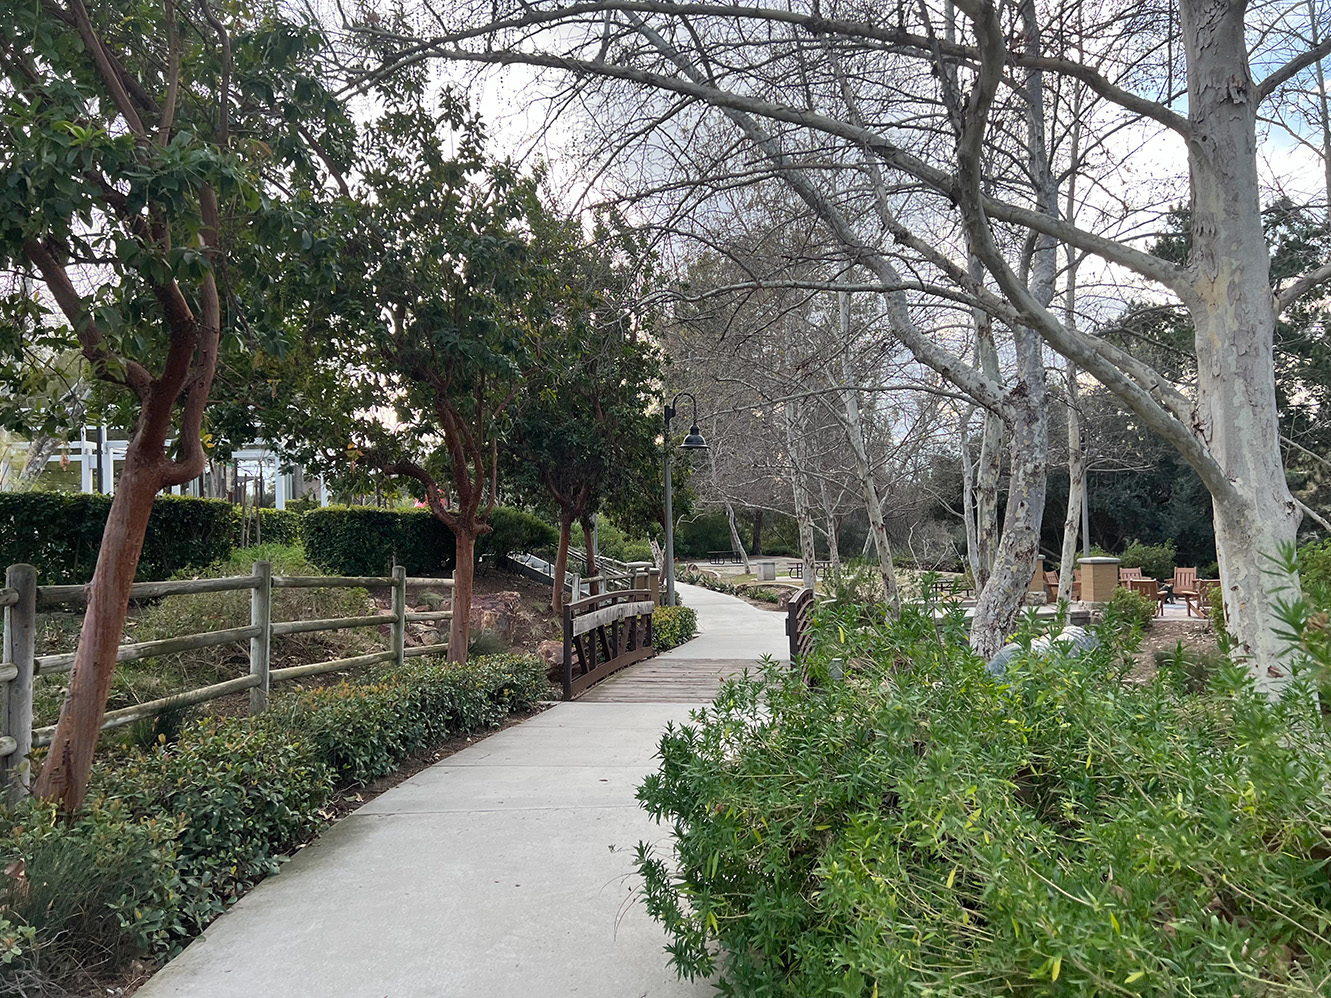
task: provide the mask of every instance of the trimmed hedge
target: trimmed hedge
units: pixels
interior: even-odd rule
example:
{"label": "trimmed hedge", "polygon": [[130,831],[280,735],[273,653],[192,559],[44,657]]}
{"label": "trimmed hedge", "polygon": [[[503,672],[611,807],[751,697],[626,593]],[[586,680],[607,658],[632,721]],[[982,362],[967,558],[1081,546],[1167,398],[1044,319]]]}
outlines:
{"label": "trimmed hedge", "polygon": [[533,656],[506,655],[479,659],[460,667],[426,659],[329,687],[277,698],[270,712],[255,718],[212,719],[185,725],[177,741],[145,750],[129,749],[99,760],[85,810],[72,822],[60,822],[50,805],[32,800],[0,812],[0,892],[0,959],[9,974],[38,967],[49,974],[114,970],[135,956],[166,953],[194,934],[248,886],[277,869],[282,855],[322,826],[336,787],[354,787],[391,771],[407,757],[453,735],[498,725],[509,712],[529,709],[548,694],[544,664]]}
{"label": "trimmed hedge", "polygon": [[[452,567],[456,559],[456,543],[452,532],[427,509],[390,510],[367,507],[330,506],[305,513],[300,531],[310,561],[323,570],[335,575],[370,576],[387,574],[394,562],[405,566],[410,575],[430,576]],[[491,531],[478,539],[475,551],[478,557],[496,558],[521,551],[546,548],[558,542],[557,531],[536,516],[517,509],[498,507],[491,513]]]}
{"label": "trimmed hedge", "polygon": [[[105,495],[55,492],[0,493],[0,566],[22,562],[36,565],[41,584],[85,583],[91,579],[113,497]],[[184,569],[201,567],[229,556],[238,517],[234,506],[222,500],[160,495],[154,502],[136,578],[141,581],[163,580]]]}
{"label": "trimmed hedge", "polygon": [[[259,516],[259,528],[257,537],[254,532],[254,524],[250,524],[249,547],[260,543],[267,544],[295,545],[300,543],[302,526],[303,514],[297,511],[260,508],[258,512]],[[239,547],[239,533],[236,540]]]}
{"label": "trimmed hedge", "polygon": [[309,560],[320,569],[334,575],[361,576],[380,576],[388,574],[394,562],[405,566],[409,575],[433,576],[451,565],[455,558],[455,542],[452,533],[428,510],[394,510],[365,507],[328,506],[303,514],[302,539]]}

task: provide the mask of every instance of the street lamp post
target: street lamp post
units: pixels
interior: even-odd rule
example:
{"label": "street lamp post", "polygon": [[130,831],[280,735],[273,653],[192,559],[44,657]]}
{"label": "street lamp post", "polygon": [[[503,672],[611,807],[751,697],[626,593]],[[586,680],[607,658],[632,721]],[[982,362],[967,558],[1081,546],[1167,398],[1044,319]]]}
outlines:
{"label": "street lamp post", "polygon": [[707,444],[698,427],[696,398],[689,392],[680,391],[664,409],[665,432],[664,437],[665,536],[666,602],[670,607],[676,605],[674,544],[674,525],[672,500],[670,423],[676,414],[676,407],[682,397],[687,397],[693,405],[693,420],[690,430],[681,445],[681,449],[688,450],[707,449]]}

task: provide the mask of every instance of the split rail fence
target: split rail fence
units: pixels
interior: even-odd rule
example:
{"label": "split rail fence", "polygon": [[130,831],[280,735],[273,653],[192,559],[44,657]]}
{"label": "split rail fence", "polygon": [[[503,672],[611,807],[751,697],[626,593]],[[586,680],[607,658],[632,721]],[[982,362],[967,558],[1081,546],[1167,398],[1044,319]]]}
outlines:
{"label": "split rail fence", "polygon": [[[450,589],[453,580],[409,577],[401,566],[388,577],[273,576],[270,562],[253,562],[251,575],[225,578],[139,583],[131,588],[131,601],[179,595],[249,590],[251,595],[250,625],[120,645],[117,663],[181,653],[234,642],[249,640],[249,674],[230,680],[106,713],[102,730],[128,725],[182,706],[194,705],[248,690],[251,715],[267,709],[270,683],[391,662],[401,665],[408,657],[443,653],[445,644],[405,647],[407,623],[451,620],[452,610],[407,611],[408,589]],[[33,694],[35,680],[71,671],[76,653],[36,654],[39,612],[87,604],[87,585],[38,586],[33,565],[9,565],[0,598],[4,616],[4,638],[0,661],[0,777],[12,796],[22,796],[29,776],[27,758],[32,749],[51,744],[54,727],[33,728]],[[272,591],[290,588],[391,588],[393,609],[389,613],[326,619],[276,621],[272,620]],[[270,668],[272,638],[277,636],[385,625],[390,627],[389,649],[355,656],[275,669]]]}

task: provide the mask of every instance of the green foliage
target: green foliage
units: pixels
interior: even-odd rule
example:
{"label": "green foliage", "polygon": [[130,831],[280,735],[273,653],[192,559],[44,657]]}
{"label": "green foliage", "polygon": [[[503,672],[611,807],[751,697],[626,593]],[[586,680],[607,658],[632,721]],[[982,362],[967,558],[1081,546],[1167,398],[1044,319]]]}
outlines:
{"label": "green foliage", "polygon": [[1154,622],[1158,608],[1158,602],[1145,595],[1123,586],[1118,586],[1114,591],[1105,609],[1106,619],[1119,626],[1127,628],[1135,627],[1144,630],[1149,629]]}
{"label": "green foliage", "polygon": [[[30,492],[26,493],[0,493],[0,565],[24,562],[37,566],[41,584],[84,583],[91,579],[113,497],[78,493]],[[235,509],[226,501],[161,495],[154,501],[136,577],[140,581],[165,579],[183,569],[204,566],[227,556],[231,550],[236,523]]]}
{"label": "green foliage", "polygon": [[329,506],[305,513],[302,525],[302,538],[307,555],[312,563],[330,574],[357,576],[386,576],[395,562],[406,566],[409,575],[420,576],[438,575],[454,562],[456,555],[455,539],[451,531],[427,509],[391,510],[368,507]]}
{"label": "green foliage", "polygon": [[95,801],[72,821],[62,821],[53,804],[30,799],[0,814],[0,896],[0,961],[7,965],[39,965],[51,976],[116,968],[135,955],[167,949],[183,933],[182,919],[203,920],[209,907],[185,900],[187,889],[177,868],[179,835],[186,824],[182,817],[164,814],[150,821],[139,820],[122,801]]}
{"label": "green foliage", "polygon": [[697,613],[693,608],[682,606],[659,606],[654,610],[652,619],[654,646],[657,650],[666,650],[680,645],[694,637],[697,631]]}
{"label": "green foliage", "polygon": [[1298,551],[1297,566],[1305,599],[1312,607],[1325,611],[1331,610],[1331,539],[1301,545]]}
{"label": "green foliage", "polygon": [[0,812],[0,895],[0,961],[9,973],[36,965],[58,976],[77,971],[113,971],[131,957],[166,953],[197,932],[246,887],[277,869],[283,855],[323,825],[335,788],[357,786],[394,770],[405,758],[453,735],[498,725],[510,712],[528,710],[549,694],[544,665],[533,656],[505,655],[481,658],[460,667],[427,659],[334,686],[276,697],[269,712],[256,718],[213,719],[183,724],[177,740],[103,755],[95,769],[87,806],[71,821],[60,821],[51,805],[31,800]]}
{"label": "green foliage", "polygon": [[266,544],[295,545],[301,542],[301,533],[302,513],[287,509],[283,510],[262,508],[257,511],[259,523],[257,533],[252,522],[250,526],[249,539],[251,544],[262,543]]}
{"label": "green foliage", "polygon": [[606,504],[615,505],[625,497],[660,496],[655,486],[661,473],[660,415],[649,415],[661,376],[661,357],[651,337],[656,307],[641,308],[653,291],[648,243],[622,226],[598,223],[592,243],[586,242],[578,221],[548,224],[537,232],[538,242],[550,260],[545,286],[551,318],[541,337],[542,362],[530,370],[512,408],[504,462],[506,478],[525,500],[551,511],[553,521],[575,523],[590,517]]}
{"label": "green foliage", "polygon": [[[391,510],[368,507],[331,506],[305,513],[302,522],[302,539],[310,561],[330,574],[360,576],[385,576],[394,562],[405,566],[410,576],[436,576],[453,565],[457,556],[454,534],[427,509]],[[546,549],[557,541],[557,531],[538,517],[524,511],[507,507],[495,507],[490,514],[491,531],[477,539],[476,556],[496,558],[521,551]]]}
{"label": "green foliage", "polygon": [[1080,657],[1019,655],[1002,682],[989,677],[946,619],[940,633],[931,611],[907,607],[896,626],[848,630],[835,615],[820,615],[815,667],[835,654],[851,665],[844,680],[811,689],[788,669],[726,684],[713,705],[662,738],[660,770],[645,780],[638,795],[655,818],[673,827],[672,856],[638,847],[646,908],[668,931],[671,958],[684,976],[717,974],[727,995],[998,995],[1307,996],[1325,993],[1331,887],[1324,864],[1331,845],[1324,823],[1331,796],[1331,739],[1316,722],[1305,687],[1275,705],[1254,691],[1242,669],[1224,664],[1201,694],[1186,693],[1166,675],[1144,685],[1122,682],[1114,639]]}
{"label": "green foliage", "polygon": [[711,513],[696,516],[681,521],[675,533],[675,552],[678,559],[705,559],[710,551],[731,551],[733,546],[725,513]]}
{"label": "green foliage", "polygon": [[881,576],[875,564],[856,559],[842,564],[838,571],[828,573],[823,580],[828,600],[833,602],[858,607],[867,619],[881,619],[887,615],[887,609]]}
{"label": "green foliage", "polygon": [[[649,541],[632,537],[604,516],[600,516],[597,525],[598,553],[603,556],[623,562],[653,562],[653,557]],[[585,549],[585,538],[580,525],[574,524],[571,537],[571,547],[575,549]]]}
{"label": "green foliage", "polygon": [[510,712],[530,709],[549,692],[543,663],[534,656],[510,654],[479,657],[463,666],[450,665],[440,660],[411,660],[401,669],[287,697],[259,721],[314,745],[318,757],[331,767],[340,786],[360,785],[392,771],[408,756],[451,735],[496,725]]}
{"label": "green foliage", "polygon": [[327,763],[312,746],[281,730],[240,718],[203,720],[187,726],[175,743],[163,744],[147,752],[128,752],[94,774],[93,793],[103,799],[120,801],[130,814],[149,820],[178,814],[186,820],[176,836],[178,870],[184,882],[216,911],[251,884],[276,871],[280,855],[294,846],[321,822],[321,812],[331,797],[333,783]]}
{"label": "green foliage", "polygon": [[478,628],[469,634],[468,647],[468,659],[479,656],[502,654],[507,652],[509,646],[500,632],[491,628]]}
{"label": "green foliage", "polygon": [[558,531],[543,519],[523,510],[497,506],[492,510],[489,520],[492,530],[478,539],[476,549],[477,556],[490,560],[530,551],[545,550],[558,543]]}
{"label": "green foliage", "polygon": [[1172,651],[1157,651],[1154,657],[1157,668],[1164,678],[1182,692],[1193,694],[1203,693],[1214,676],[1228,663],[1223,654],[1199,649],[1188,648],[1180,641]]}
{"label": "green foliage", "polygon": [[1173,578],[1176,559],[1176,548],[1173,539],[1168,539],[1158,544],[1147,544],[1132,538],[1119,556],[1121,568],[1141,568],[1145,577],[1167,582]]}

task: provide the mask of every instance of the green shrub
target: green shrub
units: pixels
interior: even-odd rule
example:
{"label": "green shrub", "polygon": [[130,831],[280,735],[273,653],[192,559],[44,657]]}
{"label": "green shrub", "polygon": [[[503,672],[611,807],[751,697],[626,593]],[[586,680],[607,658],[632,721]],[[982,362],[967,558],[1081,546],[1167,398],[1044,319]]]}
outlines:
{"label": "green shrub", "polygon": [[666,926],[673,961],[684,976],[717,974],[724,994],[785,996],[1004,995],[1307,996],[1325,994],[1331,885],[1325,859],[1331,852],[1331,738],[1317,721],[1305,688],[1277,704],[1256,693],[1242,671],[1226,664],[1202,694],[1188,694],[1164,676],[1142,686],[1121,681],[1113,640],[1079,657],[1020,655],[999,683],[945,626],[941,641],[933,618],[907,606],[899,626],[844,637],[860,656],[843,680],[812,690],[787,670],[724,685],[713,706],[662,737],[660,769],[643,783],[638,798],[673,832],[671,856],[638,847],[646,910]]}
{"label": "green shrub", "polygon": [[1308,543],[1299,548],[1297,565],[1305,598],[1312,607],[1321,610],[1331,610],[1331,538],[1318,542]]}
{"label": "green shrub", "polygon": [[660,606],[655,609],[652,622],[654,646],[657,650],[666,650],[680,645],[694,637],[697,631],[697,614],[693,608],[682,606]]}
{"label": "green shrub", "polygon": [[287,509],[282,510],[261,508],[258,511],[258,528],[256,532],[252,518],[250,524],[249,545],[262,544],[296,545],[300,543],[303,514]]}
{"label": "green shrub", "polygon": [[278,858],[318,826],[333,789],[331,769],[312,747],[280,730],[242,718],[204,720],[185,727],[177,741],[145,752],[127,752],[98,774],[92,791],[105,799],[121,803],[130,814],[147,819],[168,816],[181,816],[185,822],[176,837],[179,873],[195,893],[211,902],[216,910],[248,886],[277,869]]}
{"label": "green shrub", "polygon": [[[394,562],[405,566],[409,575],[432,576],[452,567],[456,558],[456,543],[452,532],[427,509],[400,510],[331,506],[305,513],[302,523],[302,538],[311,562],[333,575],[379,576],[388,574]],[[498,506],[491,512],[491,531],[477,539],[476,557],[496,558],[525,550],[537,550],[557,543],[557,532],[542,520],[524,511]]]}
{"label": "green shrub", "polygon": [[146,821],[132,815],[121,801],[94,801],[73,821],[62,821],[53,805],[32,799],[0,812],[0,886],[0,963],[39,966],[52,975],[114,970],[141,953],[165,949],[182,935],[181,918],[203,918],[203,911],[186,899],[187,889],[177,869],[178,839],[185,820],[165,814]]}
{"label": "green shrub", "polygon": [[1114,591],[1105,609],[1106,620],[1125,628],[1136,626],[1143,630],[1149,629],[1155,621],[1158,608],[1158,601],[1124,586],[1118,586]]}
{"label": "green shrub", "polygon": [[478,539],[476,555],[491,561],[517,553],[547,549],[558,544],[558,530],[537,516],[522,510],[502,506],[494,508],[490,517],[491,531]]}
{"label": "green shrub", "polygon": [[451,666],[441,660],[410,660],[403,668],[302,693],[283,700],[261,718],[263,724],[294,733],[312,744],[319,758],[332,768],[340,785],[360,785],[390,772],[406,757],[451,735],[498,724],[510,712],[529,709],[548,694],[545,666],[536,656],[508,654],[476,658],[463,666]]}
{"label": "green shrub", "polygon": [[[113,497],[83,493],[31,492],[27,493],[0,493],[0,564],[29,563],[37,566],[41,584],[85,583],[91,579]],[[159,495],[154,503],[136,576],[138,580],[163,580],[183,569],[205,565],[226,557],[231,551],[237,518],[234,507],[222,500]]]}
{"label": "green shrub", "polygon": [[393,510],[364,507],[329,506],[303,514],[302,537],[307,555],[312,563],[330,574],[356,576],[383,576],[389,573],[394,562],[404,565],[410,575],[422,576],[437,575],[452,565],[456,555],[455,541],[451,532],[428,510]]}
{"label": "green shrub", "polygon": [[1159,544],[1150,545],[1134,539],[1129,541],[1123,552],[1119,555],[1121,568],[1141,568],[1145,577],[1165,581],[1173,579],[1176,557],[1176,547],[1172,539]]}

